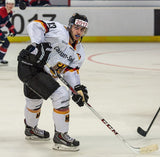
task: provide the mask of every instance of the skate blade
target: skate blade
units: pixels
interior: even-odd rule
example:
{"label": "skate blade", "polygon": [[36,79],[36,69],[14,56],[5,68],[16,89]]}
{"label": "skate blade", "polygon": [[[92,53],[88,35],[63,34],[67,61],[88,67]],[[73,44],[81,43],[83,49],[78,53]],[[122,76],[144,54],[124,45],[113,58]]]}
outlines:
{"label": "skate blade", "polygon": [[26,140],[35,141],[49,141],[51,139],[49,138],[40,138],[34,135],[30,136],[26,136],[25,138]]}
{"label": "skate blade", "polygon": [[72,147],[74,146],[71,147],[60,144],[58,144],[54,143],[53,148],[54,150],[63,151],[69,151],[74,152],[79,151],[79,147],[78,146]]}

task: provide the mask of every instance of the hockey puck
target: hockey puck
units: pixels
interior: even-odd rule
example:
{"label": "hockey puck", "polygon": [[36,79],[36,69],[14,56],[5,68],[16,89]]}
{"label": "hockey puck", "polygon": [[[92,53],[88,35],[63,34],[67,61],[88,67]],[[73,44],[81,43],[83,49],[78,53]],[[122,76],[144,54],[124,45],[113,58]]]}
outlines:
{"label": "hockey puck", "polygon": [[19,7],[21,10],[25,10],[26,8],[26,3],[22,1],[20,1],[19,6]]}

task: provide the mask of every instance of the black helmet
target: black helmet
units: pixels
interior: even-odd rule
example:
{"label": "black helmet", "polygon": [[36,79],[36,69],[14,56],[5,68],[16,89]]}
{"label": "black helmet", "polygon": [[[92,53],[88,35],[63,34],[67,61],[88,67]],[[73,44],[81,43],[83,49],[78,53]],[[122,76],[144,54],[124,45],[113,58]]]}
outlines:
{"label": "black helmet", "polygon": [[88,20],[86,16],[85,15],[81,15],[77,13],[76,13],[71,16],[73,17],[70,17],[68,26],[70,29],[73,24],[82,26],[88,28]]}

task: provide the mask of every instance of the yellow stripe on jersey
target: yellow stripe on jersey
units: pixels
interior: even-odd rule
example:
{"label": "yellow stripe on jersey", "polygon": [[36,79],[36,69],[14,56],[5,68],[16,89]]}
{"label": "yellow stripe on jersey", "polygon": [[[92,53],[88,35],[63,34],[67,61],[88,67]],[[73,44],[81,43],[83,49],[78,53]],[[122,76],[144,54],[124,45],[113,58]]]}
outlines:
{"label": "yellow stripe on jersey", "polygon": [[69,113],[69,108],[62,110],[58,110],[54,108],[53,111],[59,114],[65,114]]}
{"label": "yellow stripe on jersey", "polygon": [[33,20],[36,22],[42,23],[41,24],[45,29],[45,33],[49,32],[49,29],[46,23],[41,20]]}

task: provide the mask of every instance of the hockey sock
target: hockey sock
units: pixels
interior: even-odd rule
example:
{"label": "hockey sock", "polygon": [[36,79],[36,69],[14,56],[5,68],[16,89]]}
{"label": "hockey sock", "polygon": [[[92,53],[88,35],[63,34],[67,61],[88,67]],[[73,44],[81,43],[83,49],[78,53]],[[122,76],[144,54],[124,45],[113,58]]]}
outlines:
{"label": "hockey sock", "polygon": [[67,107],[68,108],[60,109],[55,109],[54,107],[53,112],[53,118],[55,125],[55,127],[56,131],[61,132],[63,133],[68,132],[69,128],[69,108]]}
{"label": "hockey sock", "polygon": [[33,128],[38,125],[38,123],[40,115],[41,109],[41,104],[39,108],[32,109],[25,107],[25,117],[27,125],[33,127]]}

